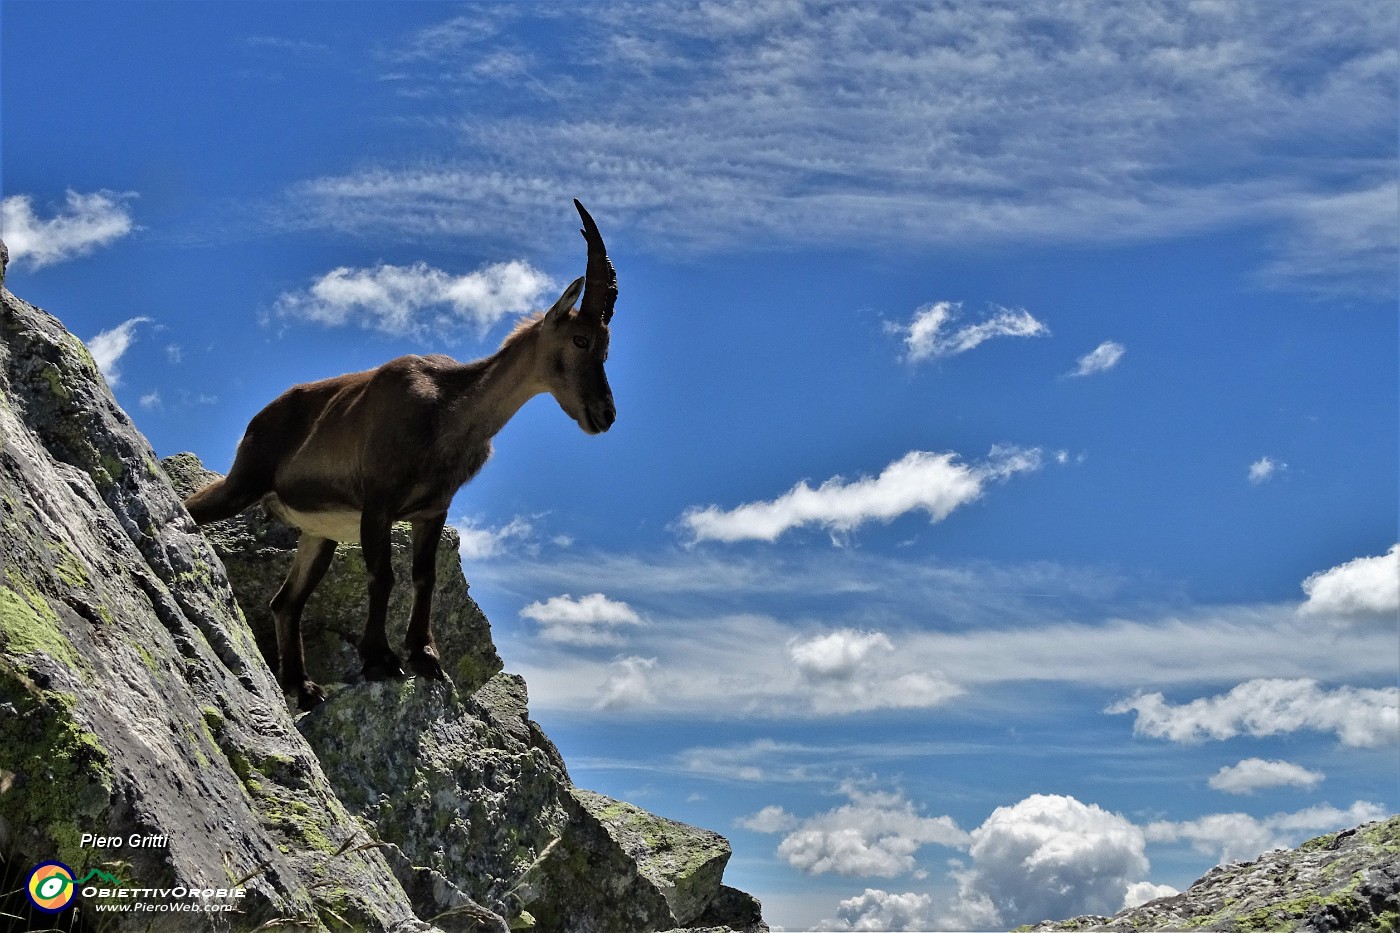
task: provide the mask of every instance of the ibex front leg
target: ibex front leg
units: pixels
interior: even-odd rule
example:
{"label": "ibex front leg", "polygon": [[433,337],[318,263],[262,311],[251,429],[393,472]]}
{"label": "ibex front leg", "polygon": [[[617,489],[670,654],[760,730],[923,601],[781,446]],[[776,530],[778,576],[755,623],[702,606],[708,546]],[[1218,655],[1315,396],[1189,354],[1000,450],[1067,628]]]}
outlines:
{"label": "ibex front leg", "polygon": [[337,545],[336,541],[303,532],[288,576],[270,604],[276,625],[279,659],[279,682],[284,690],[296,695],[298,709],[308,710],[326,699],[325,693],[306,673],[300,621],[306,601],[329,567]]}
{"label": "ibex front leg", "polygon": [[441,680],[444,675],[430,626],[430,614],[436,574],[436,553],[446,518],[446,513],[412,523],[413,556],[412,577],[414,590],[412,608],[406,638],[409,668],[417,675]]}
{"label": "ibex front leg", "polygon": [[374,681],[403,676],[400,659],[389,647],[385,629],[389,596],[395,583],[391,560],[391,519],[389,515],[366,508],[361,517],[361,544],[368,577],[368,616],[363,636],[359,646],[359,654],[363,663],[362,673],[366,679]]}

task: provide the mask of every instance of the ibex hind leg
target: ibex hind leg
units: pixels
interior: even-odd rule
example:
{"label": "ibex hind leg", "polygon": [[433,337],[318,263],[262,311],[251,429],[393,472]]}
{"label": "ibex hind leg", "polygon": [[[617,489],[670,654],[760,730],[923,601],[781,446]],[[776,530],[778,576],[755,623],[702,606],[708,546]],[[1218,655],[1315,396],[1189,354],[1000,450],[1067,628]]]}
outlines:
{"label": "ibex hind leg", "polygon": [[284,691],[295,696],[299,710],[309,710],[326,699],[325,691],[310,678],[306,671],[301,625],[302,612],[309,597],[328,569],[337,546],[336,541],[304,533],[300,539],[294,560],[284,583],[272,601],[271,606],[276,624],[279,658],[279,681]]}

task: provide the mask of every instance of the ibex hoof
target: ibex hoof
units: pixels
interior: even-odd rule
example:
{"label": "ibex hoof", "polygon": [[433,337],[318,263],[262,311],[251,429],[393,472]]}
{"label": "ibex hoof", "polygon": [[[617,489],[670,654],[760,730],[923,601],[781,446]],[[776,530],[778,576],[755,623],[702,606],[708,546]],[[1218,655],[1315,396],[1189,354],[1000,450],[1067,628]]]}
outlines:
{"label": "ibex hoof", "polygon": [[401,678],[405,676],[400,660],[393,652],[386,652],[380,657],[365,660],[362,670],[362,674],[367,681],[381,681],[394,678]]}
{"label": "ibex hoof", "polygon": [[446,678],[435,647],[430,646],[410,651],[408,659],[409,668],[417,676],[441,680]]}
{"label": "ibex hoof", "polygon": [[326,700],[327,696],[323,688],[307,678],[286,691],[296,695],[297,700],[297,709],[301,711],[309,711]]}

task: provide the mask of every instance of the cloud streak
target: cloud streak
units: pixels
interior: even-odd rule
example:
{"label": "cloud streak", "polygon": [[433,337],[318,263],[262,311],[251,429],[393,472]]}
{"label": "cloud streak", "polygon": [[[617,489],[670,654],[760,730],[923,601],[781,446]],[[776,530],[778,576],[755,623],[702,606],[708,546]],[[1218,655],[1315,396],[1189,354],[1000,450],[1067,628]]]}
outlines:
{"label": "cloud streak", "polygon": [[548,641],[579,646],[619,645],[624,641],[618,627],[642,625],[642,619],[627,603],[610,599],[601,593],[593,593],[576,599],[569,594],[531,603],[520,611],[520,616],[538,623],[541,628],[540,637]]}
{"label": "cloud streak", "polygon": [[63,207],[51,217],[42,220],[34,210],[32,198],[27,195],[14,195],[0,200],[0,232],[10,252],[11,263],[37,269],[86,255],[131,233],[135,226],[126,202],[135,197],[133,193],[102,191],[85,194],[68,190]]}
{"label": "cloud streak", "polygon": [[1093,350],[1078,359],[1076,369],[1067,374],[1071,377],[1084,377],[1095,374],[1105,372],[1115,367],[1121,360],[1125,352],[1125,346],[1109,339],[1101,343]]}
{"label": "cloud streak", "polygon": [[1237,765],[1223,767],[1208,780],[1210,788],[1233,794],[1251,794],[1256,790],[1274,787],[1289,786],[1311,789],[1325,780],[1325,775],[1286,761],[1251,758],[1240,761]]}
{"label": "cloud streak", "polygon": [[[608,4],[570,13],[575,42],[562,49],[545,46],[555,31],[518,21],[510,32],[453,18],[409,37],[383,62],[401,93],[421,96],[470,95],[482,105],[438,139],[443,156],[431,164],[386,164],[306,181],[292,190],[287,222],[430,237],[495,234],[526,238],[554,228],[551,212],[581,190],[614,207],[627,228],[673,250],[813,244],[1116,242],[1264,222],[1277,230],[1277,256],[1266,279],[1282,285],[1364,277],[1372,284],[1394,261],[1393,180],[1395,17],[1384,5],[1352,4],[1325,11],[1301,4],[1183,6],[1161,0],[1133,5],[1083,4],[1041,9],[804,3],[770,0],[742,14],[723,4]],[[1339,141],[1342,158],[1312,161],[1293,157],[1320,136]],[[498,90],[530,96],[528,113],[501,112]],[[537,5],[511,16],[551,21],[559,12]]]}
{"label": "cloud streak", "polygon": [[951,324],[961,316],[961,302],[939,301],[917,309],[908,325],[887,325],[888,331],[902,336],[905,349],[905,359],[911,363],[944,358],[967,352],[996,337],[1028,337],[1049,335],[1049,329],[1025,310],[993,306],[993,313],[983,321],[954,328]]}
{"label": "cloud streak", "polygon": [[405,266],[382,264],[367,268],[339,267],[319,277],[303,291],[285,293],[276,300],[275,315],[281,319],[302,320],[333,328],[350,325],[395,335],[421,335],[431,332],[450,332],[464,326],[481,336],[502,318],[534,310],[552,284],[552,279],[522,260],[492,264],[462,275],[448,273],[420,262]]}
{"label": "cloud streak", "polygon": [[109,384],[115,387],[120,383],[121,375],[118,364],[135,339],[135,330],[138,325],[151,322],[150,317],[138,316],[129,319],[113,328],[98,333],[87,344],[95,362]]}
{"label": "cloud streak", "polygon": [[1239,735],[1266,736],[1305,731],[1333,732],[1345,746],[1370,747],[1400,743],[1400,687],[1371,689],[1340,687],[1328,691],[1312,679],[1256,679],[1240,684],[1223,695],[1201,698],[1179,705],[1170,704],[1160,692],[1139,695],[1113,704],[1105,711],[1111,714],[1137,713],[1133,733],[1183,743],[1230,739]]}
{"label": "cloud streak", "polygon": [[957,454],[913,451],[886,467],[879,475],[848,481],[838,475],[814,489],[804,480],[775,500],[747,503],[726,511],[715,505],[692,508],[679,521],[694,541],[714,540],[729,543],[747,540],[773,541],[789,531],[814,524],[834,534],[848,533],[871,521],[887,523],[910,512],[924,511],[934,523],[942,521],[954,510],[981,497],[988,483],[1039,470],[1044,462],[1040,448],[996,447],[986,461],[973,464],[960,463]]}

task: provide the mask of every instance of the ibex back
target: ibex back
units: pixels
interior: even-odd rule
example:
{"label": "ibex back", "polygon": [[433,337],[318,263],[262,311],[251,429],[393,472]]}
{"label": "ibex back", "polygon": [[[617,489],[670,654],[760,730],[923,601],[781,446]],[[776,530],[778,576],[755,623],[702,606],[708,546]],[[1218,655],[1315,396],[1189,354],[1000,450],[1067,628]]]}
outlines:
{"label": "ibex back", "polygon": [[259,500],[273,514],[302,530],[297,552],[285,582],[272,601],[280,660],[279,682],[307,710],[326,698],[306,672],[299,620],[307,600],[326,571],[339,541],[359,541],[368,573],[368,619],[358,650],[366,679],[378,680],[405,674],[400,659],[388,645],[385,628],[388,599],[394,583],[389,532],[394,521],[411,522],[413,599],[406,639],[407,667],[418,676],[444,676],[429,623],[437,547],[453,495],[480,470],[492,453],[492,438],[528,399],[548,391],[588,435],[608,431],[617,416],[605,370],[613,311],[617,295],[616,275],[594,220],[577,200],[587,247],[586,275],[572,283],[544,315],[522,321],[492,356],[464,364],[442,355],[399,357],[375,369],[291,387],[251,419],[228,474],[184,500],[193,519],[201,525],[233,516]]}

